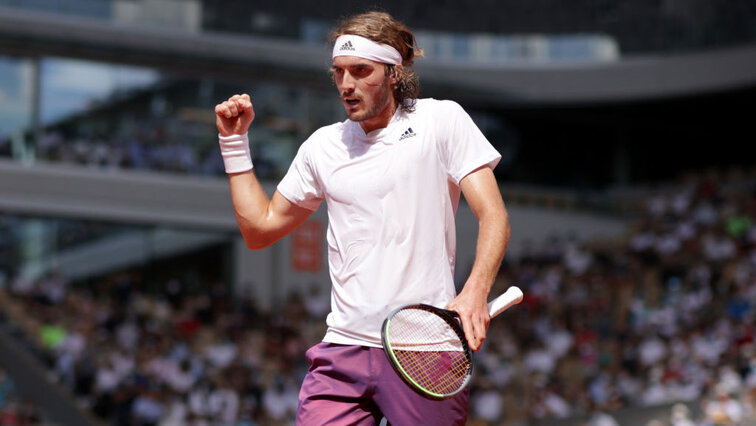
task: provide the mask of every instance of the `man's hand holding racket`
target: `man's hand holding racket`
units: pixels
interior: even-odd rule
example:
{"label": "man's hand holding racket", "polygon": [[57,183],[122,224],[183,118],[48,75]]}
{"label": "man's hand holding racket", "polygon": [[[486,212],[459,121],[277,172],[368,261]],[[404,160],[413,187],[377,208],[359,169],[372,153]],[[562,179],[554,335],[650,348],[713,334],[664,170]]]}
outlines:
{"label": "man's hand holding racket", "polygon": [[469,346],[471,350],[475,352],[479,350],[486,338],[487,330],[490,322],[489,309],[487,303],[487,293],[480,291],[475,291],[473,286],[468,283],[452,302],[447,305],[446,310],[455,311],[461,321],[463,330]]}
{"label": "man's hand holding racket", "polygon": [[488,321],[510,307],[520,303],[523,297],[523,292],[513,285],[504,293],[486,305],[485,316],[478,313],[469,313],[467,328],[473,327],[472,333],[481,333],[472,339],[468,338],[460,325],[458,309],[464,304],[470,303],[475,306],[471,311],[477,311],[478,297],[467,295],[455,299],[449,306],[456,310],[442,309],[424,304],[413,304],[401,306],[393,310],[387,317],[382,326],[381,337],[383,348],[392,367],[410,387],[425,397],[433,399],[444,399],[452,397],[462,391],[469,383],[472,376],[473,362],[471,341],[484,339]]}

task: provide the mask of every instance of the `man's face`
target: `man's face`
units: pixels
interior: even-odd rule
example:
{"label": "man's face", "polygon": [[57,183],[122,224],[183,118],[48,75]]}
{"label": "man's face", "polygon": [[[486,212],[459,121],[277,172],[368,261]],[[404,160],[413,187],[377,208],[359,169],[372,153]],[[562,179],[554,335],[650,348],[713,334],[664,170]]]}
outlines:
{"label": "man's face", "polygon": [[334,81],[339,91],[348,118],[353,121],[360,122],[365,132],[385,127],[393,115],[395,108],[395,104],[391,88],[394,79],[386,77],[384,64],[357,57],[347,56],[334,57],[332,69]]}

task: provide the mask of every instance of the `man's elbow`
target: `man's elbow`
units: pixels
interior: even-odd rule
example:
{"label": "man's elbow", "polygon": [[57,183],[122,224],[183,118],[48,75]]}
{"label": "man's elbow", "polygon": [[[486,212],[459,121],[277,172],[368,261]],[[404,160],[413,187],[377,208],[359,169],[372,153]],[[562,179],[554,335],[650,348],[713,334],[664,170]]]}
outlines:
{"label": "man's elbow", "polygon": [[491,209],[487,214],[481,215],[480,219],[481,227],[489,229],[492,232],[501,235],[507,242],[511,235],[511,227],[508,214],[505,208],[503,208]]}
{"label": "man's elbow", "polygon": [[246,246],[247,248],[251,250],[255,250],[255,251],[264,249],[270,246],[272,244],[263,243],[256,241],[251,241],[245,240]]}
{"label": "man's elbow", "polygon": [[497,227],[509,229],[510,226],[508,213],[503,203],[499,205],[491,205],[477,213],[479,222],[489,224]]}
{"label": "man's elbow", "polygon": [[262,230],[248,226],[241,225],[240,228],[241,233],[247,248],[253,250],[259,250],[267,248],[275,242],[277,239]]}
{"label": "man's elbow", "polygon": [[508,213],[505,207],[502,206],[499,212],[498,220],[500,223],[504,233],[508,240],[511,233],[511,226]]}
{"label": "man's elbow", "polygon": [[250,235],[243,233],[243,235],[246,247],[251,250],[261,250],[266,248],[272,245],[275,241],[275,240],[267,238],[259,234],[254,235]]}

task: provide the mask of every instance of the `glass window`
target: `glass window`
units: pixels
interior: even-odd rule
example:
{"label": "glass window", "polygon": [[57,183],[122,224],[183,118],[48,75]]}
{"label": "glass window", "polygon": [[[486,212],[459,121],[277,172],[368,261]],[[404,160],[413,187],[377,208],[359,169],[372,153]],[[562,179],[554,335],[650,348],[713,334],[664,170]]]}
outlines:
{"label": "glass window", "polygon": [[0,57],[0,155],[31,161],[51,161],[96,166],[210,175],[224,175],[224,169],[217,145],[214,105],[237,93],[248,93],[252,96],[257,117],[250,133],[254,160],[259,178],[282,178],[300,145],[316,128],[345,119],[335,88],[314,89],[295,84],[284,84],[268,81],[226,83],[207,78],[196,78],[163,72],[156,69],[66,58],[46,57],[39,60]]}
{"label": "glass window", "polygon": [[114,0],[67,0],[63,1],[59,0],[0,0],[0,6],[9,7],[48,13],[54,13],[75,16],[83,16],[87,17],[109,19],[111,15],[111,7]]}
{"label": "glass window", "polygon": [[222,175],[224,171],[217,145],[217,132],[213,110],[217,103],[237,93],[248,93],[252,96],[257,117],[250,134],[257,175],[262,178],[279,178],[283,176],[302,141],[317,127],[343,119],[343,110],[325,105],[340,106],[335,91],[315,92],[306,87],[265,82],[250,85],[242,83],[228,84],[209,79],[182,77],[146,68],[59,58],[44,58],[41,67],[41,121],[44,128],[36,145],[38,159],[101,166],[211,175]]}
{"label": "glass window", "polygon": [[34,65],[30,59],[20,59],[0,56],[0,156],[6,156],[19,155],[18,151],[24,149],[24,135],[30,131],[32,125],[33,107]]}
{"label": "glass window", "polygon": [[55,58],[44,58],[41,64],[43,102],[41,112],[42,123],[46,125],[105,106],[109,103],[127,98],[144,89],[155,85],[160,77],[159,73],[151,69],[78,60]]}
{"label": "glass window", "polygon": [[469,58],[470,54],[469,44],[470,42],[470,36],[456,34],[451,37],[452,49],[452,57],[464,60]]}
{"label": "glass window", "polygon": [[[0,285],[17,290],[19,286],[30,285],[47,276],[54,274],[73,282],[83,282],[90,279],[127,270],[134,270],[155,275],[159,269],[153,271],[151,265],[160,262],[162,274],[174,273],[178,276],[191,269],[196,276],[188,277],[185,281],[195,280],[206,273],[215,277],[227,277],[228,273],[218,259],[232,239],[226,233],[150,226],[140,226],[87,220],[35,217],[7,214],[0,214]],[[193,259],[192,263],[186,263],[186,257],[200,254],[215,259],[209,262]],[[170,277],[165,276],[157,280],[163,282]]]}

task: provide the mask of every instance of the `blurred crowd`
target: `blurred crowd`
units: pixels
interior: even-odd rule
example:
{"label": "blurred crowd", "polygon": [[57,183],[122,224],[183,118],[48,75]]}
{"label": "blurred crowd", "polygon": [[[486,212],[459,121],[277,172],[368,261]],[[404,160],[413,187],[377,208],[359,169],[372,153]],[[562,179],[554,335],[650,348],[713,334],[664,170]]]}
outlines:
{"label": "blurred crowd", "polygon": [[[209,176],[225,176],[222,159],[214,139],[216,134],[209,134],[205,128],[189,123],[168,123],[158,122],[151,124],[148,119],[139,124],[140,128],[128,133],[110,135],[93,131],[85,132],[81,131],[71,135],[57,129],[49,129],[42,134],[35,146],[34,156],[38,160],[108,169],[117,168],[135,170],[180,173]],[[262,178],[280,177],[281,172],[264,154],[259,148],[259,144],[253,144],[254,149],[253,158],[258,175]],[[0,156],[11,157],[13,149],[11,139],[0,140]]]}
{"label": "blurred crowd", "polygon": [[124,272],[105,278],[90,286],[73,288],[59,275],[53,274],[32,283],[16,279],[2,296],[2,310],[39,345],[41,356],[56,380],[70,389],[79,405],[92,411],[112,425],[288,425],[297,405],[298,386],[306,371],[303,355],[307,342],[317,341],[324,332],[324,321],[311,321],[307,306],[298,296],[292,294],[284,310],[273,313],[260,312],[251,300],[232,300],[225,285],[217,283],[200,294],[186,294],[177,280],[169,280],[162,295],[140,291],[141,279],[139,272]]}
{"label": "blurred crowd", "polygon": [[526,290],[524,305],[510,311],[505,319],[492,321],[487,347],[479,355],[480,363],[472,409],[475,417],[491,424],[526,419],[561,418],[613,412],[628,407],[649,407],[681,402],[694,404],[687,423],[668,421],[677,426],[685,424],[743,424],[756,421],[753,398],[756,387],[756,351],[753,322],[756,297],[756,184],[754,177],[735,172],[725,178],[713,173],[689,177],[673,185],[658,187],[642,200],[642,207],[625,239],[582,242],[551,240],[527,254],[516,264],[506,265],[494,294],[504,289],[508,283],[516,283]]}
{"label": "blurred crowd", "polygon": [[[650,190],[625,237],[617,240],[552,239],[533,246],[518,259],[507,259],[491,293],[496,294],[515,282],[527,294],[524,302],[492,321],[484,348],[476,354],[477,364],[471,391],[470,425],[514,425],[557,418],[590,418],[591,424],[615,425],[623,408],[670,406],[669,410],[652,424],[676,426],[756,423],[756,350],[754,321],[756,294],[756,176],[704,174]],[[300,382],[307,370],[304,351],[323,337],[328,304],[327,294],[291,294],[280,310],[263,311],[251,300],[233,299],[223,283],[209,283],[206,292],[188,293],[177,279],[165,283],[157,294],[142,290],[139,272],[130,271],[109,276],[87,286],[73,285],[54,273],[34,282],[12,281],[0,298],[2,309],[38,343],[43,358],[56,378],[75,394],[77,401],[113,425],[292,425]]]}
{"label": "blurred crowd", "polygon": [[149,125],[142,122],[142,129],[127,135],[102,135],[94,132],[69,136],[62,132],[54,129],[45,132],[36,145],[38,159],[98,167],[116,167],[132,169],[190,173],[210,175],[219,174],[223,171],[221,162],[217,161],[218,153],[213,151],[207,143],[200,146],[185,142],[190,139],[187,134],[167,131],[162,124]]}

